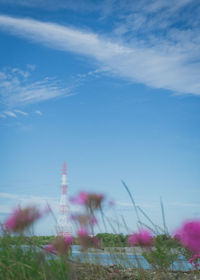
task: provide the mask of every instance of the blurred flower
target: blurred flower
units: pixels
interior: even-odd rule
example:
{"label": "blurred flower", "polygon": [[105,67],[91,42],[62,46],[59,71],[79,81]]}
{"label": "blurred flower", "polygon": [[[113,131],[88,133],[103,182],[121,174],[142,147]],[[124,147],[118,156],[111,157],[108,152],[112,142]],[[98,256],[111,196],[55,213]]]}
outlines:
{"label": "blurred flower", "polygon": [[86,205],[90,210],[94,210],[100,208],[103,200],[104,198],[105,197],[101,194],[97,194],[92,193],[88,194],[88,197]]}
{"label": "blurred flower", "polygon": [[57,253],[53,244],[47,244],[44,248],[44,249],[46,252],[50,252],[56,254]]}
{"label": "blurred flower", "polygon": [[149,231],[142,229],[137,233],[133,234],[128,237],[128,243],[132,246],[137,245],[146,246],[150,246],[152,244],[153,238],[153,237]]}
{"label": "blurred flower", "polygon": [[199,221],[193,220],[195,221],[191,221],[185,222],[181,228],[177,230],[176,234],[175,235],[178,240],[186,247],[192,252],[196,254],[200,253],[200,221],[198,220]]}
{"label": "blurred flower", "polygon": [[101,246],[101,240],[98,238],[94,236],[93,238],[92,236],[92,241],[94,245],[95,248],[100,248]]}
{"label": "blurred flower", "polygon": [[87,199],[88,197],[87,193],[83,192],[80,192],[77,197],[74,197],[69,200],[73,203],[74,203],[82,205],[85,205],[87,203]]}
{"label": "blurred flower", "polygon": [[198,259],[199,261],[200,255],[196,254],[189,260],[190,265],[191,264],[193,264],[193,267],[196,268],[199,266]]}
{"label": "blurred flower", "polygon": [[85,227],[89,225],[92,226],[96,225],[98,223],[96,217],[94,215],[84,214],[74,214],[70,216],[70,219],[75,222],[78,222],[81,227]]}
{"label": "blurred flower", "polygon": [[77,233],[78,233],[79,238],[80,237],[84,237],[88,236],[88,232],[86,228],[80,228]]}
{"label": "blurred flower", "polygon": [[74,239],[71,235],[66,235],[68,236],[57,236],[52,242],[52,243],[45,246],[44,249],[46,252],[50,252],[54,254],[58,254],[63,255],[67,253],[72,244]]}
{"label": "blurred flower", "polygon": [[74,239],[71,235],[68,235],[64,237],[64,241],[67,246],[69,246],[73,243]]}
{"label": "blurred flower", "polygon": [[83,225],[83,227],[87,226],[90,222],[90,217],[91,219],[90,215],[82,214],[74,214],[76,215],[71,215],[71,220],[72,220],[79,223],[81,226],[82,227]]}
{"label": "blurred flower", "polygon": [[19,207],[20,208],[15,209],[9,218],[6,219],[5,224],[7,230],[15,232],[20,232],[31,225],[34,221],[41,217],[42,213],[40,213],[38,209],[36,207],[32,206],[33,207],[27,207],[23,209]]}
{"label": "blurred flower", "polygon": [[89,236],[88,232],[86,228],[80,228],[77,232],[79,239],[79,241],[83,249],[91,248],[92,247],[99,248],[101,244],[100,245],[100,241],[97,237],[93,236]]}
{"label": "blurred flower", "polygon": [[94,210],[100,208],[104,197],[103,196],[102,194],[89,193],[81,192],[80,192],[77,197],[71,198],[71,202],[76,203],[82,205],[84,205],[91,210]]}

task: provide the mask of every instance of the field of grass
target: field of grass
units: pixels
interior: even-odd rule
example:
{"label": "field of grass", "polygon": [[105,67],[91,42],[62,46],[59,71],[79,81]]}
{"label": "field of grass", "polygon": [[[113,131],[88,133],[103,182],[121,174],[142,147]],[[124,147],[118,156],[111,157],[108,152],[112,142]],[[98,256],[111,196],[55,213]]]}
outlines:
{"label": "field of grass", "polygon": [[[187,280],[200,279],[199,265],[200,239],[200,221],[192,221],[186,224],[178,231],[176,236],[169,236],[166,228],[162,229],[154,224],[144,211],[137,209],[134,201],[126,185],[137,215],[139,210],[149,221],[152,227],[148,230],[143,227],[139,227],[138,232],[131,235],[100,233],[95,236],[91,235],[94,226],[91,222],[95,217],[96,213],[100,212],[104,221],[102,202],[104,196],[93,194],[80,194],[77,201],[85,206],[85,212],[74,218],[78,226],[75,237],[59,235],[55,237],[53,236],[31,236],[27,234],[29,228],[35,221],[43,216],[38,209],[34,207],[20,208],[16,209],[8,219],[1,225],[0,246],[0,280],[30,280],[34,279],[39,280],[77,280],[105,280],[109,279],[158,280],[170,280],[174,279]],[[124,260],[117,265],[100,265],[97,259],[94,265],[88,257],[88,249],[95,248],[103,251],[106,247],[106,254],[109,254],[109,248],[112,248],[109,257]],[[137,265],[129,263],[127,256],[127,249],[122,247],[130,247],[129,254],[135,255],[137,260],[137,255],[134,250],[141,247],[141,255],[150,266],[145,270],[138,259]],[[79,244],[82,251],[82,262],[73,260],[71,246],[74,244]],[[190,268],[185,270],[179,271],[175,268],[174,263],[178,260],[180,260],[180,256],[190,263]],[[161,207],[164,221],[164,208],[162,204]],[[138,218],[138,225],[143,225],[142,221]],[[162,233],[157,232],[160,229]],[[162,223],[166,227],[165,222]]]}
{"label": "field of grass", "polygon": [[[191,279],[200,279],[200,273],[196,269],[189,272],[171,272],[166,269],[166,267],[161,265],[162,261],[159,263],[151,270],[147,270],[140,268],[125,268],[121,266],[105,266],[105,267],[88,263],[82,264],[78,262],[74,262],[70,260],[70,253],[55,255],[51,253],[48,253],[30,241],[29,245],[24,247],[24,241],[25,237],[18,238],[18,242],[14,245],[10,243],[11,239],[9,235],[5,235],[1,239],[0,245],[1,249],[0,256],[0,279],[5,280],[19,280],[26,280],[33,279],[44,280],[42,279],[51,280],[57,279],[59,280],[63,279],[78,280],[86,280],[115,279],[157,279],[159,280],[164,279],[178,279],[182,280]],[[163,264],[167,260],[163,260]]]}

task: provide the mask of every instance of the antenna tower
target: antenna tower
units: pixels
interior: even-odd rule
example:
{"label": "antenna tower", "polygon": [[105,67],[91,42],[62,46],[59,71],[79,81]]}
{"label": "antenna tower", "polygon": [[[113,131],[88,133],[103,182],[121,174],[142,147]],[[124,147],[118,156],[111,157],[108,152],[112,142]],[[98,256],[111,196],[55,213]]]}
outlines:
{"label": "antenna tower", "polygon": [[70,220],[70,211],[67,199],[67,176],[66,167],[66,163],[64,162],[62,170],[62,191],[60,201],[59,209],[59,213],[57,223],[57,235],[63,235],[63,236],[67,235],[72,234],[72,230]]}

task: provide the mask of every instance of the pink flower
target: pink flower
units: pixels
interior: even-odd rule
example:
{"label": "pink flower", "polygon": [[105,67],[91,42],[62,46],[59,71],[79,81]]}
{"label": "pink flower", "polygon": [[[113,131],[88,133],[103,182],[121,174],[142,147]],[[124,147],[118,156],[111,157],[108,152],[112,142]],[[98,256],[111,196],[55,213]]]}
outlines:
{"label": "pink flower", "polygon": [[90,238],[92,239],[92,244],[93,242],[94,247],[99,248],[101,247],[101,242],[98,238],[94,236],[95,237]]}
{"label": "pink flower", "polygon": [[85,228],[80,228],[77,233],[78,233],[79,241],[82,247],[82,249],[85,249],[93,247],[98,248],[100,248],[101,244],[100,240],[96,237],[94,236],[90,236],[88,233],[87,229]]}
{"label": "pink flower", "polygon": [[69,246],[73,243],[74,239],[71,235],[68,235],[64,237],[65,244]]}
{"label": "pink flower", "polygon": [[55,254],[57,253],[55,248],[54,248],[53,244],[47,244],[44,248],[45,251],[48,252]]}
{"label": "pink flower", "polygon": [[80,192],[77,197],[73,198],[71,198],[71,202],[82,205],[85,205],[87,203],[88,195],[88,194],[84,192]]}
{"label": "pink flower", "polygon": [[128,237],[128,243],[132,246],[136,245],[147,246],[151,245],[153,240],[153,237],[149,231],[142,229],[137,233],[133,234]]}
{"label": "pink flower", "polygon": [[104,197],[103,196],[102,194],[89,193],[81,192],[80,192],[77,197],[73,198],[71,198],[71,202],[86,206],[88,208],[91,210],[94,210],[100,208]]}
{"label": "pink flower", "polygon": [[87,237],[88,236],[88,232],[87,229],[83,228],[80,228],[77,233],[78,233],[78,236],[81,237]]}
{"label": "pink flower", "polygon": [[189,258],[189,263],[193,265],[194,268],[198,268],[199,264],[198,261],[200,257],[200,255],[196,254],[190,259]]}
{"label": "pink flower", "polygon": [[199,219],[198,221],[193,220],[195,221],[191,221],[185,222],[181,228],[177,230],[176,235],[180,242],[192,252],[196,254],[200,253],[200,223]]}
{"label": "pink flower", "polygon": [[15,228],[17,221],[17,217],[19,213],[19,209],[15,209],[17,210],[14,210],[11,216],[5,221],[5,225],[8,230],[11,230]]}
{"label": "pink flower", "polygon": [[90,210],[92,210],[99,209],[101,206],[102,202],[104,198],[105,197],[101,194],[90,193],[89,195],[88,193],[87,206]]}
{"label": "pink flower", "polygon": [[74,239],[71,235],[66,235],[68,236],[58,236],[53,240],[51,244],[46,245],[44,248],[45,251],[48,252],[55,254],[65,255],[68,251],[71,246]]}
{"label": "pink flower", "polygon": [[15,232],[20,232],[24,230],[24,229],[28,227],[37,219],[41,216],[40,212],[34,207],[27,207],[23,209],[19,207],[19,208],[14,210],[10,217],[5,221],[5,225],[7,229],[7,230]]}

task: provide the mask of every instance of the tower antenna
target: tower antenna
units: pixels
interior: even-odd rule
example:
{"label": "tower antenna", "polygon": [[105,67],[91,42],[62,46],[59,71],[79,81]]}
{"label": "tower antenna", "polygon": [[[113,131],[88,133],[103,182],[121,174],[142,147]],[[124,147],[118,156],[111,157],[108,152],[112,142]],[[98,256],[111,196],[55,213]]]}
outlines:
{"label": "tower antenna", "polygon": [[57,222],[57,226],[56,231],[57,231],[57,235],[61,235],[63,236],[72,234],[72,230],[70,220],[70,211],[68,202],[67,197],[67,187],[68,189],[67,182],[67,171],[66,162],[64,161],[62,169],[62,181],[61,185],[62,187],[62,191],[60,201],[58,218]]}

